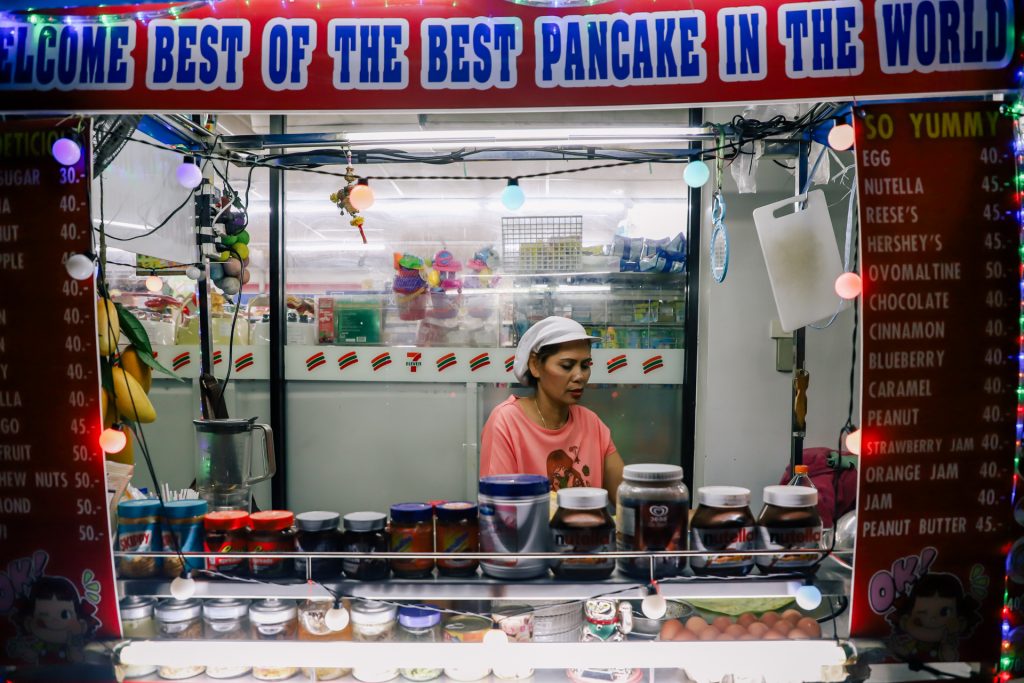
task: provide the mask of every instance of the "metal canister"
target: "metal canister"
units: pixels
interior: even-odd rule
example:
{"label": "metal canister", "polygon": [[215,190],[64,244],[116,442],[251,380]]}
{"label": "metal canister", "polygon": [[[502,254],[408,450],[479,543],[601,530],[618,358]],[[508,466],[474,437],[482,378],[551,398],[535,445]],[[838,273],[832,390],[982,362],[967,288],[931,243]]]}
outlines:
{"label": "metal canister", "polygon": [[[550,534],[548,522],[550,515],[550,482],[546,476],[526,474],[512,474],[481,477],[479,487],[479,522],[480,546],[482,551],[509,553],[549,552],[550,547]],[[547,573],[549,562],[543,559],[488,559],[480,563],[485,574],[502,579],[525,579],[538,577]]]}

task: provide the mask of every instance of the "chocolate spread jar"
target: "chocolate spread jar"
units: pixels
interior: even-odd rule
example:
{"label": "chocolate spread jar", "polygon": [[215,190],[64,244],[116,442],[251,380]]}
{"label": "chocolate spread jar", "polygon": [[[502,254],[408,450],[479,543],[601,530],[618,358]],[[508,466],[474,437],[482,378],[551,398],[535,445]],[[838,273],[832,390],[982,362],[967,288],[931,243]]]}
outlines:
{"label": "chocolate spread jar", "polygon": [[[683,470],[680,466],[664,464],[638,464],[626,466],[623,471],[623,483],[618,487],[617,504],[617,549],[623,551],[686,551],[688,539],[689,492],[683,481]],[[618,564],[619,570],[635,578],[650,579],[651,561],[646,557],[619,559]],[[678,575],[685,567],[685,559],[680,557],[661,557],[654,561],[654,573],[657,578]]]}
{"label": "chocolate spread jar", "polygon": [[785,551],[778,554],[758,556],[756,562],[759,570],[763,573],[805,572],[812,569],[819,558],[820,554],[795,552],[802,549],[821,549],[822,522],[817,509],[818,492],[814,488],[798,486],[777,485],[764,487],[765,505],[758,518],[758,549]]}
{"label": "chocolate spread jar", "polygon": [[[557,510],[550,523],[553,551],[569,554],[601,553],[615,550],[615,522],[607,511],[608,495],[606,490],[598,488],[576,487],[557,491]],[[596,556],[592,558],[556,560],[552,562],[552,572],[562,578],[580,580],[597,580],[609,578],[615,567],[614,558]]]}
{"label": "chocolate spread jar", "polygon": [[[699,488],[697,492],[698,507],[691,520],[690,551],[737,551],[742,552],[754,550],[756,546],[756,522],[749,508],[751,493],[749,489],[729,486],[709,486]],[[690,566],[695,574],[703,576],[745,576],[753,569],[755,561],[753,556],[735,555],[705,555],[690,557]]]}

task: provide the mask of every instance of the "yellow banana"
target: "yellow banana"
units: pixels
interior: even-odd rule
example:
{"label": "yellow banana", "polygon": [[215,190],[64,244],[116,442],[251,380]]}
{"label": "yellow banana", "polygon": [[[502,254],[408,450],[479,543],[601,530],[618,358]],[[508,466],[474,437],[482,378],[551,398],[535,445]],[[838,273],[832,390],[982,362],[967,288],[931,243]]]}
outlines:
{"label": "yellow banana", "polygon": [[112,300],[102,298],[97,301],[97,315],[99,350],[100,356],[108,356],[115,351],[120,333],[119,321],[116,308]]}
{"label": "yellow banana", "polygon": [[147,394],[150,390],[152,386],[152,369],[141,360],[134,346],[129,346],[120,355],[120,364],[129,374],[137,380]]}
{"label": "yellow banana", "polygon": [[133,421],[143,423],[150,423],[156,420],[156,412],[141,385],[129,374],[123,368],[115,366],[112,371],[115,401],[118,413],[124,418]]}

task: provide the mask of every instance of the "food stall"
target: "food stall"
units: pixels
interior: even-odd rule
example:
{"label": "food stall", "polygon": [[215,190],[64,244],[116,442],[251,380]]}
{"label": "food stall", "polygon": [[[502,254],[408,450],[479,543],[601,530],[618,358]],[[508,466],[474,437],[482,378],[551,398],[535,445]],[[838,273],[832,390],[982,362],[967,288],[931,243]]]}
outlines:
{"label": "food stall", "polygon": [[[550,680],[599,681],[849,680],[1018,675],[1020,560],[1016,503],[1020,342],[1020,192],[1016,93],[1021,19],[1012,3],[849,1],[740,4],[292,2],[215,2],[12,9],[0,16],[0,80],[8,113],[61,112],[61,118],[11,117],[1,131],[1,282],[38,300],[0,310],[2,324],[51,331],[35,343],[0,335],[6,390],[0,392],[0,608],[12,681],[71,666],[75,675],[150,680]],[[609,425],[627,468],[614,505],[565,452],[546,477],[479,478],[480,431],[492,408],[514,392],[513,349],[529,325],[549,315],[573,317],[595,338],[589,404]],[[38,377],[27,373],[41,351],[59,358]],[[28,531],[31,517],[56,530],[44,541]]]}

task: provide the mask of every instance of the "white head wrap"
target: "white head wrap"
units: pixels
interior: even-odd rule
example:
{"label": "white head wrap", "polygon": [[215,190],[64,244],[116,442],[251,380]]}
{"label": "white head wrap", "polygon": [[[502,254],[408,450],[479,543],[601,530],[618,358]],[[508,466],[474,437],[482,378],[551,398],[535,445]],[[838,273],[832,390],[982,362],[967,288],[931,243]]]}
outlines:
{"label": "white head wrap", "polygon": [[536,323],[526,332],[520,340],[516,351],[513,369],[513,373],[518,381],[524,385],[528,385],[530,355],[545,346],[581,340],[597,340],[601,338],[586,334],[586,330],[577,322],[569,318],[557,316],[551,316]]}

